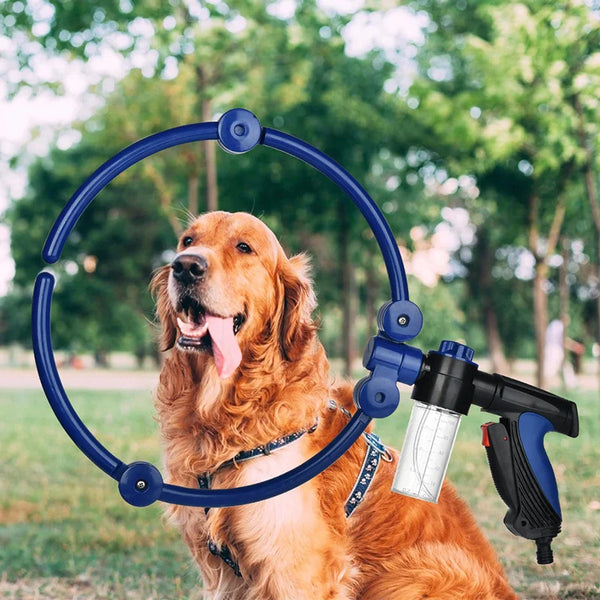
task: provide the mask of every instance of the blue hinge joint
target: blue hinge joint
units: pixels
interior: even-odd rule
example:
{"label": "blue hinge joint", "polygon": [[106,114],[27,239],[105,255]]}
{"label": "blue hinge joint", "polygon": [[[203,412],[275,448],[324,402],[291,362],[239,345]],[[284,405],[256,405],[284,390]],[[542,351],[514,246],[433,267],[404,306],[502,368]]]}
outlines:
{"label": "blue hinge joint", "polygon": [[420,373],[423,360],[423,354],[419,349],[406,344],[393,341],[380,334],[369,340],[363,358],[363,365],[372,373],[358,382],[354,390],[354,403],[371,418],[382,418],[391,415],[398,406],[400,398],[397,382],[413,385]]}
{"label": "blue hinge joint", "polygon": [[397,382],[413,385],[421,370],[423,355],[421,350],[403,343],[417,336],[423,326],[423,316],[418,306],[408,300],[386,302],[379,311],[377,318],[379,333],[368,342],[363,358],[363,366],[372,373],[358,382],[354,390],[354,403],[371,418],[382,418],[391,415],[398,406],[400,398]]}
{"label": "blue hinge joint", "polygon": [[381,307],[378,313],[377,320],[378,328],[381,335],[397,342],[405,342],[412,339],[418,335],[422,328],[423,324],[423,316],[421,311],[417,305],[408,300],[389,301]]}
{"label": "blue hinge joint", "polygon": [[130,504],[137,507],[143,507],[148,506],[160,498],[163,490],[163,480],[161,474],[155,466],[145,461],[137,461],[128,465],[120,477],[118,483],[119,491],[123,499]]}
{"label": "blue hinge joint", "polygon": [[222,148],[229,153],[234,154],[240,154],[248,152],[258,144],[262,143],[263,135],[263,130],[256,116],[246,109],[237,108],[228,111],[222,115],[218,122],[217,131],[217,141]]}

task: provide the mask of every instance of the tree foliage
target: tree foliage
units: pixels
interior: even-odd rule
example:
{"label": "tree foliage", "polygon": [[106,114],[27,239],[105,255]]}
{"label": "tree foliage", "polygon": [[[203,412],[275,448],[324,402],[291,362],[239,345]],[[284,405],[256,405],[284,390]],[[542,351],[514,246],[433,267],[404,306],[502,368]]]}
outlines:
{"label": "tree foliage", "polygon": [[[430,136],[430,148],[443,158],[444,165],[451,174],[471,173],[476,176],[481,195],[469,208],[479,222],[480,239],[485,238],[495,259],[489,265],[490,269],[498,262],[497,250],[504,246],[523,246],[534,259],[533,288],[533,313],[539,362],[538,382],[542,382],[545,325],[548,321],[547,297],[550,262],[556,250],[560,232],[573,223],[564,221],[578,201],[570,191],[580,180],[584,158],[580,141],[575,101],[581,101],[597,122],[598,101],[591,83],[598,79],[600,21],[589,6],[584,2],[544,3],[533,0],[528,2],[491,2],[451,4],[440,2],[413,3],[428,10],[435,25],[420,56],[421,76],[410,90],[419,103],[418,118]],[[482,288],[477,265],[473,265],[471,290],[481,294],[479,307],[503,304],[501,279],[496,277],[493,285]],[[500,319],[502,338],[513,343],[524,329],[515,330],[513,318],[509,329],[505,329]],[[509,314],[520,314],[516,302]],[[513,267],[512,285],[519,286]]]}
{"label": "tree foliage", "polygon": [[[223,2],[101,0],[95,3],[9,0],[0,6],[0,33],[18,41],[19,79],[10,78],[11,92],[37,84],[31,74],[41,53],[87,62],[109,50],[123,54],[130,69],[91,120],[77,125],[82,141],[65,152],[56,149],[30,167],[28,194],[8,212],[17,271],[13,292],[0,309],[20,316],[4,321],[6,338],[22,339],[31,280],[42,266],[38,254],[43,238],[61,207],[87,174],[125,145],[162,129],[218,116],[235,105],[253,110],[263,124],[303,138],[336,159],[364,185],[382,209],[400,243],[411,250],[413,227],[434,235],[443,205],[466,208],[477,231],[475,240],[456,249],[453,269],[434,291],[415,281],[413,297],[426,308],[422,344],[436,347],[436,336],[461,338],[466,330],[476,346],[485,340],[496,359],[521,353],[535,331],[539,356],[545,323],[556,306],[554,259],[560,234],[582,241],[589,255],[596,238],[584,197],[597,177],[600,67],[600,19],[590,4],[579,0],[551,3],[541,2],[412,0],[407,6],[422,17],[423,41],[413,46],[418,73],[409,88],[393,92],[388,85],[398,67],[381,48],[353,58],[346,52],[344,29],[355,15],[326,12],[316,0],[298,0],[286,14],[284,4],[243,0]],[[264,218],[291,252],[307,248],[314,256],[326,340],[331,351],[352,357],[351,339],[372,335],[375,309],[388,298],[385,272],[370,230],[346,196],[322,175],[296,160],[262,146],[243,156],[212,155],[205,144],[188,144],[156,155],[119,177],[88,209],[64,251],[55,298],[56,344],[98,348],[146,346],[151,305],[145,286],[152,269],[165,260],[189,214],[204,210],[217,200],[225,210],[247,210]],[[581,259],[572,258],[571,293],[575,299],[594,300],[599,287]],[[386,12],[388,5],[375,3],[365,10]],[[61,83],[45,82],[59,91]]]}
{"label": "tree foliage", "polygon": [[[381,204],[396,203],[398,234],[407,237],[409,226],[420,220],[417,214],[403,222],[397,204],[398,187],[389,187],[389,153],[381,152],[390,136],[390,123],[397,115],[397,100],[382,89],[393,68],[378,51],[358,59],[346,55],[341,34],[345,19],[324,14],[313,2],[300,3],[292,19],[270,16],[262,3],[245,2],[216,16],[212,4],[208,15],[192,16],[186,4],[174,4],[168,29],[164,27],[165,13],[146,12],[146,2],[135,6],[138,17],[151,20],[156,33],[152,40],[164,68],[174,59],[176,74],[149,77],[134,68],[107,99],[104,107],[88,122],[79,125],[83,140],[68,151],[54,150],[31,167],[29,195],[15,204],[9,216],[13,229],[13,254],[19,270],[14,289],[26,294],[41,265],[37,254],[52,220],[85,176],[122,147],[155,131],[200,120],[200,98],[209,97],[215,115],[239,104],[259,114],[262,124],[282,129],[303,138],[338,160],[360,181],[369,181],[369,189]],[[152,316],[146,287],[151,270],[165,260],[164,251],[175,246],[175,236],[190,214],[204,209],[205,183],[204,150],[200,144],[190,144],[160,153],[120,176],[88,209],[69,240],[57,269],[59,283],[54,298],[57,346],[91,347],[103,352],[120,347],[135,349],[146,344],[145,320]],[[333,312],[352,294],[355,313],[347,313],[340,329],[351,337],[373,335],[374,306],[384,302],[388,293],[379,257],[367,226],[347,197],[323,176],[295,159],[266,148],[257,148],[247,155],[234,157],[218,152],[220,207],[227,210],[246,210],[262,216],[280,236],[290,252],[308,249],[314,256],[322,313]],[[41,42],[50,49],[60,23],[68,23],[72,36],[54,49],[64,51],[80,33],[95,43],[97,33],[82,34],[86,16],[65,3],[55,4],[55,22]],[[121,5],[104,8],[103,24],[115,19],[131,19]],[[341,349],[339,332],[323,332],[333,349]],[[369,305],[369,324],[355,305],[359,301]],[[401,192],[417,203],[414,183]],[[243,15],[244,27],[232,32],[231,22]],[[83,57],[92,50],[69,48]]]}

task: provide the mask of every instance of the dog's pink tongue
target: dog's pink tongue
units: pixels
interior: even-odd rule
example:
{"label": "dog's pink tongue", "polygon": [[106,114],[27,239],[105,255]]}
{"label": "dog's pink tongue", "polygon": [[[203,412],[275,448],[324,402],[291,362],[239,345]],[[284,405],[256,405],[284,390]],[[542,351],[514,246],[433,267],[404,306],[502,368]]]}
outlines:
{"label": "dog's pink tongue", "polygon": [[221,378],[226,378],[230,376],[240,364],[242,356],[241,352],[233,331],[233,317],[223,318],[206,314],[206,319],[212,342],[213,353],[218,373]]}

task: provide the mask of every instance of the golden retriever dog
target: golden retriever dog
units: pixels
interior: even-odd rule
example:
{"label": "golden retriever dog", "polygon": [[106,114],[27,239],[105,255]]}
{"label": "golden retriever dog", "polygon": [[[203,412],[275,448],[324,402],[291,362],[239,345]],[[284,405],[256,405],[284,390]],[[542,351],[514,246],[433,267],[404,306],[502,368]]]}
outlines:
{"label": "golden retriever dog", "polygon": [[[351,384],[331,385],[327,360],[312,317],[316,304],[305,255],[287,258],[275,235],[258,219],[246,213],[212,212],[196,218],[181,236],[174,261],[157,272],[153,280],[164,349],[170,349],[161,372],[155,403],[164,444],[167,480],[178,486],[228,488],[252,484],[277,476],[303,463],[330,442],[347,423],[353,408]],[[206,597],[215,600],[321,600],[516,599],[497,558],[464,502],[446,481],[436,505],[390,492],[399,452],[378,448],[364,435],[332,466],[305,484],[282,495],[257,503],[216,510],[172,505],[168,508],[201,570]],[[356,489],[358,476],[371,483],[366,491]],[[347,508],[352,503],[357,506],[349,516]],[[370,460],[373,452],[383,460]]]}

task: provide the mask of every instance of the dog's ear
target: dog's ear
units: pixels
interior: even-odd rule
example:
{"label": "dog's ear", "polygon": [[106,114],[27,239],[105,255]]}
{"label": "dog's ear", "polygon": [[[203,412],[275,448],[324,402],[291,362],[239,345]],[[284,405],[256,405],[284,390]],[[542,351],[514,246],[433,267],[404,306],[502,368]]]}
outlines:
{"label": "dog's ear", "polygon": [[177,338],[176,317],[171,302],[168,295],[168,281],[170,270],[170,266],[166,265],[155,272],[151,281],[150,288],[152,294],[155,298],[156,304],[156,314],[161,324],[160,347],[161,351],[166,351],[173,347]]}
{"label": "dog's ear", "polygon": [[280,341],[283,357],[287,360],[292,361],[296,360],[302,355],[316,328],[311,316],[316,306],[316,299],[310,277],[310,265],[308,256],[301,254],[285,260],[279,269],[279,276],[284,290],[283,311],[280,327]]}

